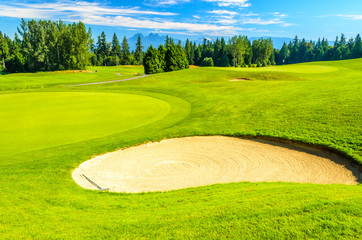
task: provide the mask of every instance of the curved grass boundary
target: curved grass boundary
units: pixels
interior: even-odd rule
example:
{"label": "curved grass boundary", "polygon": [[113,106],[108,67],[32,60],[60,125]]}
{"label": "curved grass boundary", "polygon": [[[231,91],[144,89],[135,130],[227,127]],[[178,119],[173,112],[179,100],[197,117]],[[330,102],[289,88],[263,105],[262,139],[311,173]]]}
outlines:
{"label": "curved grass boundary", "polygon": [[[161,130],[166,129],[176,124],[186,118],[189,114],[191,110],[191,105],[187,101],[170,95],[149,92],[139,91],[120,91],[113,94],[125,94],[145,96],[165,102],[170,106],[169,110],[165,116],[151,123],[133,128],[125,131],[107,135],[102,137],[97,137],[84,141],[75,142],[46,148],[38,150],[30,151],[11,155],[12,162],[7,162],[8,156],[0,156],[0,161],[1,165],[9,165],[21,162],[30,162],[37,158],[37,156],[47,156],[55,154],[55,155],[70,150],[76,152],[74,149],[78,149],[86,151],[83,161],[89,157],[122,148],[131,146],[137,144],[141,144],[149,141],[153,141],[155,136],[159,140],[168,136],[162,134]],[[70,170],[76,167],[80,162],[77,161],[71,165]],[[93,91],[83,91],[83,93],[93,93]],[[148,135],[144,135],[147,131]],[[94,93],[99,93],[98,91]]]}
{"label": "curved grass boundary", "polygon": [[126,131],[146,125],[158,120],[167,115],[170,110],[169,104],[162,100],[143,95],[93,92],[38,92],[36,93],[24,93],[4,95],[0,95],[0,114],[2,133],[0,137],[0,150],[2,156],[7,156],[18,153],[52,147],[65,144],[70,144]]}

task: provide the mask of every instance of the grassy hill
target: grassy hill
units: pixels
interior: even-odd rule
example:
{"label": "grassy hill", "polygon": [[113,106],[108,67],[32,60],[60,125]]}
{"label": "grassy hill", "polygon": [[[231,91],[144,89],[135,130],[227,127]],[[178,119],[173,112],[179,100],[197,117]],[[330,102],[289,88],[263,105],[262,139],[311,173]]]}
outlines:
{"label": "grassy hill", "polygon": [[[232,68],[195,68],[182,71],[159,74],[128,81],[95,85],[71,87],[66,86],[78,83],[95,82],[130,78],[143,71],[141,67],[121,67],[93,68],[84,73],[65,72],[0,75],[0,236],[5,239],[83,239],[87,238],[104,239],[185,239],[189,238],[206,239],[236,238],[241,239],[358,239],[362,234],[362,186],[298,184],[294,183],[237,183],[217,185],[160,193],[126,194],[103,193],[86,190],[75,184],[70,174],[80,163],[94,156],[121,148],[165,138],[198,135],[263,136],[287,139],[325,146],[339,151],[362,163],[362,59],[343,61],[310,63],[254,69]],[[236,78],[243,81],[229,81]]]}

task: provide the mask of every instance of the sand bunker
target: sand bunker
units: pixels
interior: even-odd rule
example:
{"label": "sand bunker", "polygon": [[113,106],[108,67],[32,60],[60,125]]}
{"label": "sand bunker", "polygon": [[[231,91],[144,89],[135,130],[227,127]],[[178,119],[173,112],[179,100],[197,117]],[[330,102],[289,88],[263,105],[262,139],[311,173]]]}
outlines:
{"label": "sand bunker", "polygon": [[131,193],[157,191],[163,191],[221,183],[225,183],[245,181],[258,182],[291,182],[329,184],[358,184],[358,170],[350,166],[342,166],[349,163],[335,154],[323,152],[315,149],[303,147],[297,147],[286,144],[270,142],[262,140],[248,140],[230,137],[214,136],[210,137],[191,137],[171,139],[142,145],[101,155],[82,163],[73,173],[73,179],[84,188],[97,190],[96,186],[89,181],[86,177],[101,187],[116,192],[127,192]]}

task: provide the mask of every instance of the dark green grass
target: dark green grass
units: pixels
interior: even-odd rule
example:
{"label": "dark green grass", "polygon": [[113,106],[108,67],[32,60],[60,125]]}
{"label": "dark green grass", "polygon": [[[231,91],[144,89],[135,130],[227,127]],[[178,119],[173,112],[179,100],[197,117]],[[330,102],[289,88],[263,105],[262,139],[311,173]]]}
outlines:
{"label": "dark green grass", "polygon": [[[3,90],[2,94],[22,92],[80,92],[125,93],[149,96],[167,102],[171,108],[169,113],[163,118],[147,125],[91,139],[26,152],[0,158],[9,164],[0,167],[0,237],[8,239],[186,239],[359,239],[362,234],[362,186],[297,184],[293,183],[238,183],[218,185],[160,193],[130,194],[101,193],[82,189],[73,182],[70,172],[82,162],[93,156],[120,148],[169,137],[218,134],[231,135],[272,136],[324,145],[342,151],[362,163],[361,137],[362,133],[361,119],[362,85],[362,59],[348,61],[315,63],[259,69],[201,68],[155,75],[131,81],[109,84],[67,88],[58,87],[38,89],[38,85],[19,84],[16,90]],[[0,83],[7,89],[13,89],[10,82],[2,82],[2,77],[7,76],[21,82],[22,75],[0,75]],[[105,73],[98,72],[99,81],[103,81],[110,73],[114,74],[115,68],[104,68]],[[229,82],[232,78],[249,78],[251,81]],[[37,75],[40,80],[44,77],[42,73]],[[62,73],[52,73],[61,78]],[[14,110],[14,114],[22,115]]]}

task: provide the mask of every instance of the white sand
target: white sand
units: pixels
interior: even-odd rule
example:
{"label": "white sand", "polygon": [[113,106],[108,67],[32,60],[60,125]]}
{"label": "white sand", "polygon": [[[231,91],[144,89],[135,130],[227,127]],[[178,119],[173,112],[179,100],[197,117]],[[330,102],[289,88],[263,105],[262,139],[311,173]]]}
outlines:
{"label": "white sand", "polygon": [[163,191],[214,184],[246,181],[255,182],[289,182],[331,184],[358,184],[357,179],[353,172],[337,162],[343,163],[343,159],[334,154],[323,152],[319,150],[292,146],[287,144],[275,143],[260,140],[255,141],[229,137],[214,136],[210,137],[191,137],[170,139],[159,142],[150,143],[98,156],[83,163],[71,174],[78,185],[88,189],[98,189],[82,176],[82,173],[103,188],[110,188],[110,191],[135,193],[140,192]]}

